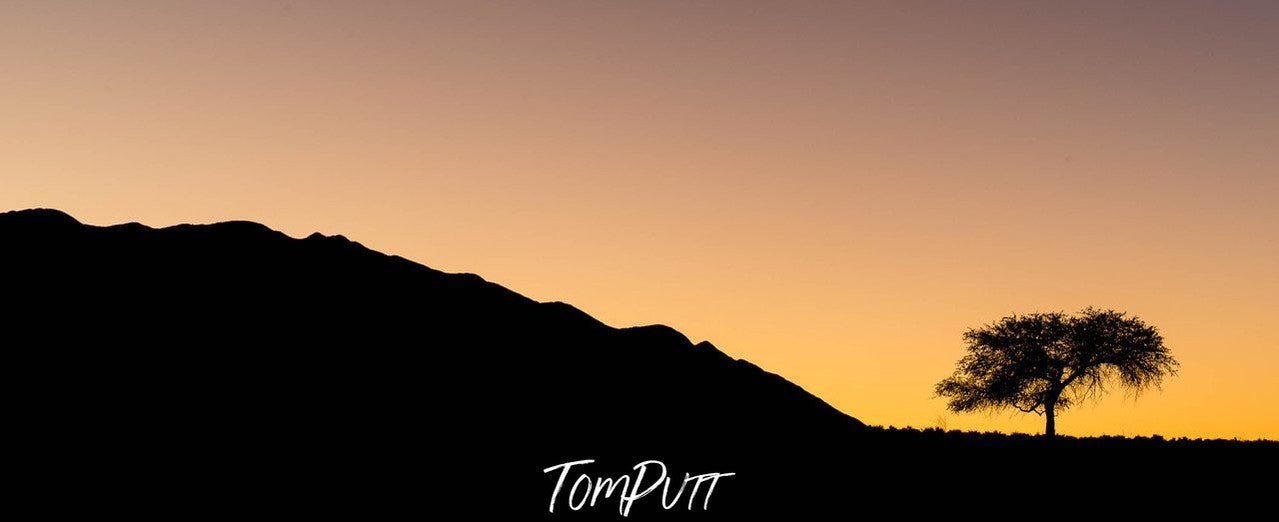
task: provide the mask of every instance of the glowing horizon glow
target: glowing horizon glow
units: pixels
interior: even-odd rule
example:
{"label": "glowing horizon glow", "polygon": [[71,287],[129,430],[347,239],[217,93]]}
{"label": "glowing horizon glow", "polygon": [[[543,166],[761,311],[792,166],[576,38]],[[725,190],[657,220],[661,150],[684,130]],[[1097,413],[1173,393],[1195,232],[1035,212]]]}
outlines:
{"label": "glowing horizon glow", "polygon": [[299,238],[319,229],[446,271],[474,272],[535,299],[566,301],[615,326],[662,323],[783,376],[868,424],[1039,432],[1043,420],[1030,414],[950,415],[930,393],[963,353],[962,331],[1017,313],[1099,307],[1128,311],[1160,329],[1182,372],[1136,402],[1117,394],[1061,412],[1059,433],[1279,439],[1279,331],[1279,53],[1279,6],[1271,2],[1037,3],[844,2],[618,3],[552,1],[523,6],[470,2],[172,2],[5,2],[0,24],[0,144],[0,210],[52,206],[91,224],[258,221]]}

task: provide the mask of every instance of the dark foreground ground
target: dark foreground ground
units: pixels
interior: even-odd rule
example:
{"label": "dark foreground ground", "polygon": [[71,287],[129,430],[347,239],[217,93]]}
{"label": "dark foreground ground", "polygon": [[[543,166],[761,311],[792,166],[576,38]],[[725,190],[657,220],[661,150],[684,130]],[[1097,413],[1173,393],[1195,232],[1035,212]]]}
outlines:
{"label": "dark foreground ground", "polygon": [[[76,436],[55,435],[29,444],[40,452],[40,467],[22,474],[22,491],[38,485],[44,513],[128,514],[138,518],[213,516],[534,520],[836,520],[947,516],[993,519],[1175,516],[1207,509],[1231,519],[1274,507],[1276,446],[1273,442],[1196,441],[1108,438],[1043,440],[1037,437],[869,428],[849,436],[843,443],[744,448],[731,444],[690,452],[665,442],[650,444],[619,438],[634,451],[603,444],[504,447],[501,440],[446,444],[413,434],[370,433],[361,435],[246,433],[234,438],[168,431],[174,428],[148,423],[135,425],[126,439],[96,437],[88,443]],[[674,482],[634,501],[624,518],[624,492],[638,478],[633,466],[648,459],[662,460]],[[694,479],[678,491],[685,474],[736,473],[720,477],[708,499],[709,477],[693,494]],[[541,469],[588,458],[595,462],[569,467],[551,513],[551,501],[561,474]],[[627,475],[630,481],[609,495],[607,488],[595,493],[600,477],[619,480]],[[649,463],[640,490],[649,489],[659,468]],[[589,478],[574,492],[582,473]]]}

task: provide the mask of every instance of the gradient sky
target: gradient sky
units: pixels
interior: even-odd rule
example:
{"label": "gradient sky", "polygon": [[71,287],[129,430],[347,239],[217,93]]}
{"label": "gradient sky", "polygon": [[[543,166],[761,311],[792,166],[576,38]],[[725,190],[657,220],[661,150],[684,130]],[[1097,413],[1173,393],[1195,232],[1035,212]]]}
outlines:
{"label": "gradient sky", "polygon": [[1103,307],[1128,310],[1160,328],[1183,367],[1181,375],[1136,401],[1121,394],[1069,410],[1057,420],[1060,433],[1279,438],[1279,73],[1279,3],[1267,1],[1051,2],[526,2],[0,1],[0,208],[57,207],[95,225],[139,220],[152,226],[251,218],[297,236],[334,232],[446,271],[475,272],[538,300],[565,300],[615,326],[664,323],[786,377],[867,423],[1031,432],[1042,430],[1042,419],[1022,414],[948,414],[930,391],[963,353],[961,332],[1011,313]]}

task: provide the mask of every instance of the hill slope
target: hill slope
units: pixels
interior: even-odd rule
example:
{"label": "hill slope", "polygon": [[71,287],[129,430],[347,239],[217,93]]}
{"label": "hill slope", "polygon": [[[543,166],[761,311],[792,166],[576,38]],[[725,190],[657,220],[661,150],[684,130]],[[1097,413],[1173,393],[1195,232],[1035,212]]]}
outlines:
{"label": "hill slope", "polygon": [[864,426],[779,376],[727,356],[705,341],[696,345],[668,326],[613,328],[564,303],[539,303],[471,274],[450,274],[370,250],[337,235],[294,239],[256,223],[232,222],[153,229],[136,223],[104,227],[85,225],[57,210],[31,210],[0,214],[8,329],[27,351],[48,359],[44,409],[68,448],[116,448],[82,453],[87,460],[128,454],[136,465],[161,467],[165,473],[206,478],[234,472],[228,465],[274,470],[293,481],[317,476],[346,485],[354,472],[385,476],[403,463],[425,459],[445,465],[439,472],[517,477],[527,483],[528,508],[546,503],[553,476],[543,468],[587,457],[599,461],[591,471],[618,474],[647,458],[667,461],[672,473],[741,472],[743,466],[778,464],[766,458],[742,459],[745,452],[839,439]]}

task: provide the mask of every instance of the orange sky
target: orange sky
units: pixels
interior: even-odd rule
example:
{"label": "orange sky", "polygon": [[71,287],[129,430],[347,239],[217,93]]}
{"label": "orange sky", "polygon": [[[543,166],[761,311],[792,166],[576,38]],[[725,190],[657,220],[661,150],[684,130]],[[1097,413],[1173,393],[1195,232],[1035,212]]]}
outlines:
{"label": "orange sky", "polygon": [[319,229],[444,270],[475,272],[536,299],[569,301],[615,326],[663,322],[775,371],[868,423],[957,428],[1039,431],[1043,422],[1033,415],[948,414],[930,391],[962,354],[961,332],[1013,312],[1111,307],[1130,311],[1161,328],[1183,374],[1137,402],[1119,395],[1068,411],[1057,420],[1060,433],[1279,438],[1279,31],[1279,9],[1274,2],[841,2],[49,2],[0,2],[0,208],[57,207],[95,225],[138,220],[153,225],[251,218],[300,237]]}

